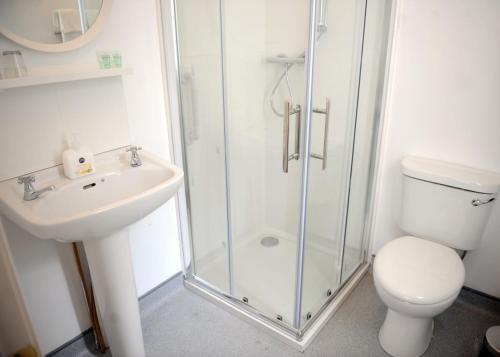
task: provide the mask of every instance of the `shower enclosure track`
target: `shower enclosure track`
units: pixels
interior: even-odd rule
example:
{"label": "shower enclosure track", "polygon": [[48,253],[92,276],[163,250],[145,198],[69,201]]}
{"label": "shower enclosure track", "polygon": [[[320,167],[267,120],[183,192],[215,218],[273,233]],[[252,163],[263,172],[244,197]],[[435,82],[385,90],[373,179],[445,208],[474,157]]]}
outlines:
{"label": "shower enclosure track", "polygon": [[223,292],[216,287],[202,279],[192,274],[190,268],[185,278],[184,283],[185,287],[237,316],[242,319],[263,330],[269,332],[277,338],[302,352],[305,350],[325,325],[340,307],[368,271],[370,264],[366,262],[362,262],[340,286],[326,301],[315,315],[300,329],[295,329],[276,319],[271,319],[258,310],[236,298]]}

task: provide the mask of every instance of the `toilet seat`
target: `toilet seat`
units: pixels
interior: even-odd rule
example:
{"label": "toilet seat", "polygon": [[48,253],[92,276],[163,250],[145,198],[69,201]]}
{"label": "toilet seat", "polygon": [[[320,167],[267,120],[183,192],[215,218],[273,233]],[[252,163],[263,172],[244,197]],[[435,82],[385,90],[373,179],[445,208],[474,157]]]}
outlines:
{"label": "toilet seat", "polygon": [[392,240],[380,250],[375,259],[374,266],[374,275],[377,281],[386,292],[398,300],[408,303],[420,305],[429,305],[438,304],[456,296],[463,285],[465,277],[465,271],[463,263],[456,252],[452,249],[443,245],[412,236],[406,236]]}

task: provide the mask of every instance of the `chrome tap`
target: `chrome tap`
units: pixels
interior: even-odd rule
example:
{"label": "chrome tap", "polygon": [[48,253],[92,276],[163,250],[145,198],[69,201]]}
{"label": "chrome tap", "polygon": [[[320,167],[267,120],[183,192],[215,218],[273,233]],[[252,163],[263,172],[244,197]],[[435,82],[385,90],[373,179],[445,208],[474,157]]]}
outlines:
{"label": "chrome tap", "polygon": [[51,185],[42,189],[37,191],[34,187],[33,182],[35,182],[35,177],[32,175],[28,175],[26,176],[22,176],[18,177],[18,183],[20,184],[24,184],[24,200],[26,201],[30,201],[36,199],[42,194],[45,192],[50,191],[55,189],[55,185]]}
{"label": "chrome tap", "polygon": [[130,148],[126,149],[126,152],[131,152],[130,166],[133,167],[137,167],[142,165],[142,161],[138,153],[139,150],[142,150],[142,147],[132,145]]}

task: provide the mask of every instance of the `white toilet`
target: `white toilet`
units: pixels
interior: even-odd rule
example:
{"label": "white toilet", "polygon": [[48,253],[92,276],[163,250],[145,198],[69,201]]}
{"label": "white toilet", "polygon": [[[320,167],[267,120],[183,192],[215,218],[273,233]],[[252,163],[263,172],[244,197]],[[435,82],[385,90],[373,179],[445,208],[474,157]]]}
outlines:
{"label": "white toilet", "polygon": [[500,185],[500,175],[485,171],[445,162],[415,157],[407,157],[402,160],[403,186],[401,205],[400,228],[410,235],[392,240],[379,250],[375,258],[373,268],[374,281],[378,294],[388,308],[387,315],[379,333],[379,341],[384,350],[394,357],[410,357],[422,355],[430,344],[433,331],[433,317],[443,312],[454,302],[460,291],[464,282],[465,274],[464,266],[458,254],[453,248],[466,251],[475,249],[479,244]]}

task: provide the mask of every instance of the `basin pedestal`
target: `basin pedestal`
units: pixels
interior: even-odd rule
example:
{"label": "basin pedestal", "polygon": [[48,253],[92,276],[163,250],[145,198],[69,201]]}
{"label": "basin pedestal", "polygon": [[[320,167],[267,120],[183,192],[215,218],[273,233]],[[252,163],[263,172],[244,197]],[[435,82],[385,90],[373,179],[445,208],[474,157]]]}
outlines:
{"label": "basin pedestal", "polygon": [[90,270],[97,305],[102,321],[104,332],[113,355],[120,357],[144,357],[145,353],[140,319],[139,308],[131,256],[130,245],[128,237],[128,230],[124,229],[105,238],[88,240],[83,242]]}
{"label": "basin pedestal", "polygon": [[[144,357],[145,353],[127,227],[143,218],[157,209],[175,195],[183,181],[183,172],[174,165],[145,151],[141,153],[142,165],[133,167],[130,155],[122,148],[95,156],[96,174],[72,180],[65,177],[59,167],[53,167],[37,174],[37,187],[46,187],[55,186],[55,189],[30,202],[23,201],[23,191],[16,178],[0,182],[0,213],[31,234],[41,239],[56,239],[62,242],[82,241],[86,252],[98,310],[101,317],[104,333],[114,357]],[[35,176],[31,175],[28,181],[33,181]]]}

